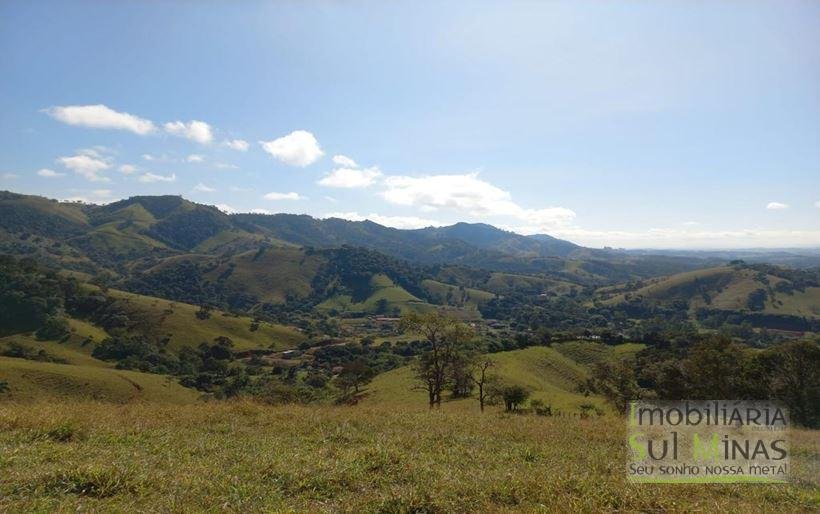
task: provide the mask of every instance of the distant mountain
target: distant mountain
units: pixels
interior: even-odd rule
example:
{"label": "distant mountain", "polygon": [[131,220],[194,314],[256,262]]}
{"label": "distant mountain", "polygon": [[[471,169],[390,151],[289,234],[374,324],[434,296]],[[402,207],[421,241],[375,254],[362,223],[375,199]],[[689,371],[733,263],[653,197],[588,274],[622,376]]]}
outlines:
{"label": "distant mountain", "polygon": [[0,252],[16,254],[35,254],[47,261],[57,262],[66,267],[93,272],[101,266],[124,273],[139,259],[159,259],[188,254],[217,256],[257,250],[261,245],[310,247],[328,249],[344,246],[363,247],[420,265],[461,266],[508,273],[545,275],[557,280],[589,285],[596,285],[676,273],[723,263],[721,259],[690,256],[638,254],[585,248],[547,235],[523,236],[485,224],[458,223],[453,226],[405,230],[386,227],[370,221],[357,222],[335,218],[319,219],[304,215],[282,214],[226,214],[215,207],[195,203],[178,196],[136,196],[106,205],[59,202],[40,197],[0,192]]}

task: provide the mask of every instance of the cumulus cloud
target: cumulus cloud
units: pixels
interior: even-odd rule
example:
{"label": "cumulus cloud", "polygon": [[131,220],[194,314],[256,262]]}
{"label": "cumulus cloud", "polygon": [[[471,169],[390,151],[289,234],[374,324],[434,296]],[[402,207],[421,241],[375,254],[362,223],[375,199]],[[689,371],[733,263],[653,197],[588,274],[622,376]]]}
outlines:
{"label": "cumulus cloud", "polygon": [[344,155],[336,155],[332,157],[333,163],[337,165],[342,167],[353,168],[357,168],[358,166],[356,162],[352,159]]}
{"label": "cumulus cloud", "polygon": [[282,193],[278,192],[271,192],[264,195],[264,198],[268,200],[301,200],[305,198],[301,196],[295,192]]}
{"label": "cumulus cloud", "polygon": [[165,176],[149,172],[147,172],[138,178],[139,182],[147,183],[166,182],[172,182],[176,181],[176,175],[173,173],[169,175]]}
{"label": "cumulus cloud", "polygon": [[385,216],[373,213],[366,215],[362,215],[356,212],[336,212],[326,214],[323,218],[338,218],[353,221],[362,221],[369,220],[381,225],[401,229],[414,229],[435,226],[443,226],[445,224],[435,220],[411,216]]}
{"label": "cumulus cloud", "polygon": [[202,155],[196,154],[191,154],[186,158],[187,162],[192,163],[199,163],[204,161],[204,157]]}
{"label": "cumulus cloud", "polygon": [[396,205],[413,206],[429,212],[441,209],[447,209],[478,218],[499,217],[511,217],[523,222],[519,229],[531,232],[545,232],[571,223],[576,216],[572,210],[562,207],[551,207],[539,209],[524,208],[514,202],[509,192],[479,178],[477,172],[468,174],[432,175],[419,177],[403,176],[390,176],[384,179],[385,188],[381,194],[385,200]]}
{"label": "cumulus cloud", "polygon": [[344,188],[363,188],[368,187],[374,183],[378,177],[382,175],[381,171],[376,167],[372,167],[363,169],[347,168],[335,168],[327,175],[318,181],[318,184],[329,187]]}
{"label": "cumulus cloud", "polygon": [[57,161],[70,170],[92,182],[108,182],[111,180],[100,173],[110,168],[111,164],[98,153],[94,150],[79,150],[76,155],[59,157]]}
{"label": "cumulus cloud", "polygon": [[777,202],[771,202],[767,204],[766,209],[769,210],[783,210],[788,208],[789,206],[788,204]]}
{"label": "cumulus cloud", "polygon": [[232,140],[225,140],[224,145],[231,149],[238,151],[245,152],[249,149],[249,144],[247,141],[240,139],[236,139]]}
{"label": "cumulus cloud", "polygon": [[288,165],[302,167],[307,166],[315,162],[325,154],[320,147],[318,142],[312,133],[302,130],[296,130],[285,136],[269,141],[259,141],[264,151],[268,153],[278,160]]}
{"label": "cumulus cloud", "polygon": [[214,192],[217,190],[204,184],[200,182],[193,189],[194,191],[199,192],[203,192],[207,193]]}
{"label": "cumulus cloud", "polygon": [[54,178],[61,177],[65,175],[64,173],[60,173],[50,169],[44,168],[37,171],[37,175],[47,178]]}
{"label": "cumulus cloud", "polygon": [[53,118],[66,124],[91,128],[125,130],[141,135],[145,135],[155,131],[156,127],[151,121],[128,113],[116,111],[102,104],[90,105],[58,106],[45,109],[46,113]]}
{"label": "cumulus cloud", "polygon": [[135,173],[137,171],[137,167],[133,165],[129,164],[124,164],[120,166],[119,166],[118,170],[123,174],[128,175]]}
{"label": "cumulus cloud", "polygon": [[194,141],[201,144],[207,144],[211,143],[213,139],[212,128],[207,122],[193,120],[187,123],[180,121],[169,122],[164,124],[164,128],[167,133]]}

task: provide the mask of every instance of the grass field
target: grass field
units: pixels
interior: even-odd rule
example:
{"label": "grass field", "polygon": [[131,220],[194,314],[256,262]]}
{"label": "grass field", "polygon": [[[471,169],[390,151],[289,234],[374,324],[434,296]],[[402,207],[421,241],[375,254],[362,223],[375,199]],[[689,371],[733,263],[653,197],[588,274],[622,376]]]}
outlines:
{"label": "grass field", "polygon": [[625,422],[610,416],[586,419],[509,415],[493,412],[466,414],[444,406],[441,412],[414,412],[370,407],[273,407],[243,402],[169,406],[145,404],[116,405],[91,402],[0,404],[0,511],[77,512],[170,512],[216,511],[239,512],[607,512],[807,512],[819,509],[817,472],[818,450],[816,433],[792,430],[792,483],[783,485],[681,485],[631,484],[625,481]]}

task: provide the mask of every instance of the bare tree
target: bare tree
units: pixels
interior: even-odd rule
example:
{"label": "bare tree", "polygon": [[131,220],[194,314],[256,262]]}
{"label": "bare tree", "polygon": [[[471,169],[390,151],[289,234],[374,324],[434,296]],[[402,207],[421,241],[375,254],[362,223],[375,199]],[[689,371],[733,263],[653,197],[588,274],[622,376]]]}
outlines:
{"label": "bare tree", "polygon": [[494,362],[488,358],[483,360],[479,361],[474,365],[471,376],[472,381],[478,389],[478,398],[481,412],[484,412],[485,406],[486,403],[490,394],[490,389],[489,385],[493,378],[489,374],[490,368],[494,366]]}

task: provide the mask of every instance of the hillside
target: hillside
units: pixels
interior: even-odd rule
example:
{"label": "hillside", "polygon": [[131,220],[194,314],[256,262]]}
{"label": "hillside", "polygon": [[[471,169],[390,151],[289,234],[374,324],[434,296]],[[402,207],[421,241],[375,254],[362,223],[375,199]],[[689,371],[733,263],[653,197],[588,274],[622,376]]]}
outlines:
{"label": "hillside", "polygon": [[301,246],[319,248],[333,248],[348,245],[367,248],[420,265],[458,265],[508,273],[549,274],[555,279],[585,284],[600,284],[668,274],[701,267],[708,262],[696,257],[632,255],[621,252],[590,250],[547,235],[523,236],[484,224],[458,223],[448,227],[401,230],[382,226],[369,221],[356,222],[332,218],[318,219],[303,215],[227,214],[212,206],[197,204],[176,196],[136,196],[106,205],[57,202],[40,197],[3,192],[0,198],[0,249],[10,254],[37,253],[44,259],[58,262],[68,268],[88,272],[102,267],[119,274],[127,274],[136,262],[192,253],[220,256],[256,250],[262,246]]}
{"label": "hillside", "polygon": [[51,363],[4,357],[0,357],[0,379],[8,383],[9,390],[4,394],[4,401],[27,402],[49,400],[92,400],[116,403],[141,402],[142,401],[164,403],[193,403],[200,396],[198,392],[181,386],[173,379],[165,376],[103,367]]}
{"label": "hillside", "polygon": [[677,302],[693,312],[699,309],[708,309],[726,311],[735,311],[816,319],[820,318],[820,284],[817,273],[811,271],[789,270],[763,265],[737,265],[712,268],[683,273],[648,281],[638,287],[606,288],[599,290],[599,296],[605,304],[614,305],[632,301],[644,301],[660,304],[672,304]]}
{"label": "hillside", "polygon": [[[524,386],[532,392],[531,398],[541,400],[555,409],[570,413],[578,413],[582,404],[590,404],[602,409],[608,409],[601,398],[582,394],[578,390],[590,373],[589,364],[604,360],[631,355],[642,349],[642,345],[625,344],[613,347],[608,347],[599,343],[583,342],[559,343],[553,347],[534,347],[518,350],[489,354],[489,358],[495,362],[492,372],[504,383]],[[424,392],[416,389],[411,367],[407,366],[377,376],[368,387],[364,405],[400,406],[404,409],[422,410],[427,409]],[[479,408],[475,398],[446,401],[446,408],[471,411]]]}

